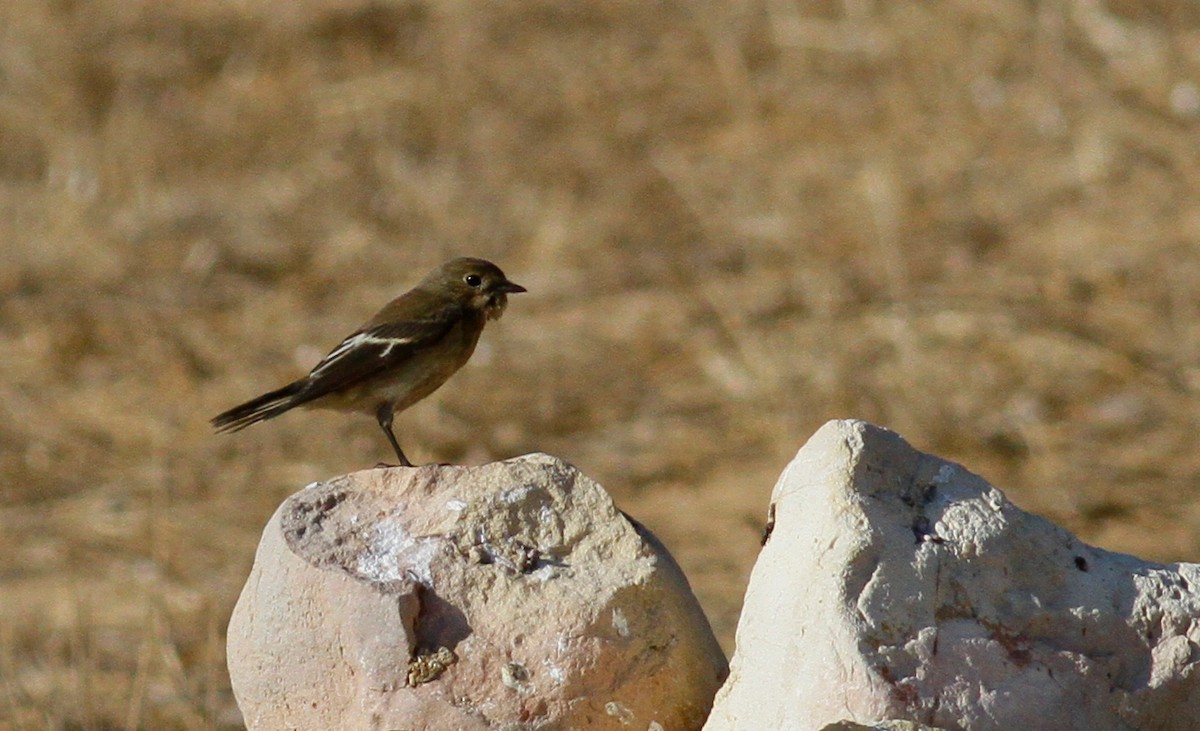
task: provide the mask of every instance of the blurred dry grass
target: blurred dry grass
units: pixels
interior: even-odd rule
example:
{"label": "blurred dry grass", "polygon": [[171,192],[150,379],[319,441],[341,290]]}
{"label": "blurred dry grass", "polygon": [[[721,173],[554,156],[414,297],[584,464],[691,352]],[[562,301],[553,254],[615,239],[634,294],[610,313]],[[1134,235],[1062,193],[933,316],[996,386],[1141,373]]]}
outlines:
{"label": "blurred dry grass", "polygon": [[829,0],[651,3],[183,0],[11,0],[0,5],[0,490],[0,729],[237,729],[223,664],[223,629],[264,522],[280,499],[309,481],[372,464],[389,453],[371,421],[319,413],[293,415],[230,438],[210,434],[209,415],[303,372],[341,336],[444,257],[486,255],[530,289],[487,334],[473,362],[440,393],[397,420],[410,455],[473,463],[540,449],[574,461],[662,536],[686,568],[727,649],[772,482],[792,453],[826,419],[853,415],[896,429],[919,447],[967,463],[1017,500],[1103,546],[1169,561],[1200,558],[1200,298],[1200,5],[1122,0],[890,2]]}

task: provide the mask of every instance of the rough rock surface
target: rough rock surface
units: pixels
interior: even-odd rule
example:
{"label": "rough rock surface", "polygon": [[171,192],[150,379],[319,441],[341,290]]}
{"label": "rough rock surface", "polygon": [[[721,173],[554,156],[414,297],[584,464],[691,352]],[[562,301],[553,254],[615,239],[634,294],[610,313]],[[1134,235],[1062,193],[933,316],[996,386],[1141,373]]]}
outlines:
{"label": "rough rock surface", "polygon": [[1161,565],[1091,547],[1050,522],[1017,509],[996,489],[958,465],[918,452],[892,432],[859,422],[839,421],[826,424],[797,455],[775,486],[770,510],[773,527],[750,580],[730,672],[705,729],[817,729],[839,720],[906,719],[953,729],[1200,729],[1200,565]]}
{"label": "rough rock surface", "polygon": [[820,731],[944,731],[943,729],[905,720],[886,720],[872,723],[868,725],[849,721],[841,721],[824,726]]}
{"label": "rough rock surface", "polygon": [[727,670],[726,661],[685,579],[665,549],[644,528],[621,515],[603,489],[570,466],[546,455],[530,455],[481,467],[434,466],[368,470],[310,486],[285,501],[266,527],[251,574],[230,619],[227,659],[235,693],[249,730],[410,729],[698,729]]}

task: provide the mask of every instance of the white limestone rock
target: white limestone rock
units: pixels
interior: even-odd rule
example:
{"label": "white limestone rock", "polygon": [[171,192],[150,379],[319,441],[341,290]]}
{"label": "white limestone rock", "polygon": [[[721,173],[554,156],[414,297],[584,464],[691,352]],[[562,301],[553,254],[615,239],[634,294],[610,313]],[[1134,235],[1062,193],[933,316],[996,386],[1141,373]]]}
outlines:
{"label": "white limestone rock", "polygon": [[1017,509],[996,489],[958,465],[914,450],[896,434],[857,421],[828,422],[800,451],[775,486],[770,510],[774,525],[750,579],[729,678],[718,695],[705,731],[756,729],[817,729],[843,719],[864,723],[897,718],[956,729],[1200,729],[1200,564],[1161,565],[1091,547],[1048,521]]}
{"label": "white limestone rock", "polygon": [[843,720],[825,726],[819,731],[945,731],[942,729],[906,720],[888,720],[875,722],[868,725]]}
{"label": "white limestone rock", "polygon": [[231,618],[228,640],[229,667],[235,693],[249,731],[355,729],[588,729],[592,728],[699,729],[728,667],[686,580],[664,547],[646,530],[620,513],[602,488],[565,463],[546,455],[530,455],[481,467],[434,466],[367,470],[311,486],[285,501],[265,529],[251,574]]}

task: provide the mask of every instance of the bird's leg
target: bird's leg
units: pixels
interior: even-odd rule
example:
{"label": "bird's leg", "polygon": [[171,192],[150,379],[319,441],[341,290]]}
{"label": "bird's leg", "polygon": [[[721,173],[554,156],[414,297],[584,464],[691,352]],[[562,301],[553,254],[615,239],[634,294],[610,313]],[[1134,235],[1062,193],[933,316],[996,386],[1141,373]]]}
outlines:
{"label": "bird's leg", "polygon": [[376,412],[377,419],[380,426],[383,430],[394,450],[399,460],[400,466],[411,467],[413,466],[403,452],[395,436],[392,428],[393,416],[393,406],[388,402],[383,402],[378,408]]}

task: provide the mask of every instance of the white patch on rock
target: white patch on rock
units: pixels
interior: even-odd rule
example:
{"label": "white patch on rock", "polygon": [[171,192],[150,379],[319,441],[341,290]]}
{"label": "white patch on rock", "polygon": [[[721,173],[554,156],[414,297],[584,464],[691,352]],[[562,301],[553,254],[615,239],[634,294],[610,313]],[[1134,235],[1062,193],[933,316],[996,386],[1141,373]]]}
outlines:
{"label": "white patch on rock", "polygon": [[604,709],[607,715],[616,719],[624,725],[629,725],[634,721],[635,715],[628,707],[623,704],[616,701],[610,701],[605,704]]}
{"label": "white patch on rock", "polygon": [[614,629],[620,637],[625,638],[629,637],[630,631],[628,621],[620,609],[613,609],[612,614],[612,625]]}
{"label": "white patch on rock", "polygon": [[515,488],[503,491],[499,496],[500,501],[509,504],[513,504],[523,502],[535,489],[533,485],[522,485]]}
{"label": "white patch on rock", "polygon": [[[352,565],[355,574],[366,579],[380,583],[403,580],[414,580],[424,585],[429,585],[433,582],[431,565],[445,539],[437,536],[413,537],[394,524],[377,524],[371,532],[366,544],[356,556]],[[349,522],[352,526],[359,522],[353,518]]]}
{"label": "white patch on rock", "polygon": [[557,685],[563,685],[566,681],[566,672],[558,665],[547,659],[543,659],[543,665],[549,678]]}

